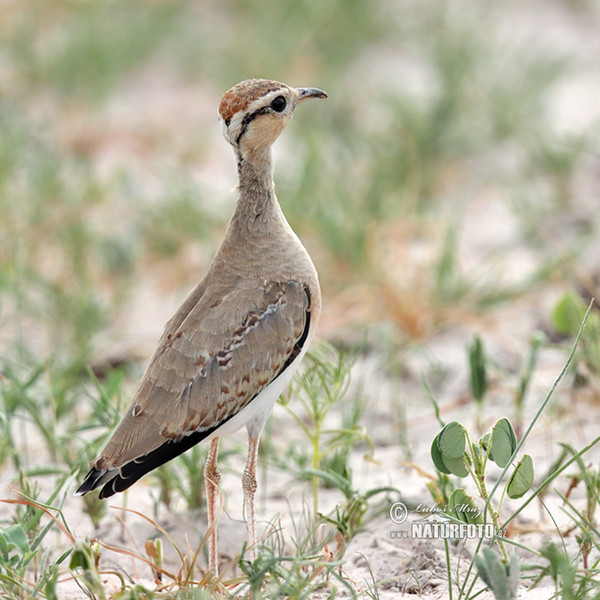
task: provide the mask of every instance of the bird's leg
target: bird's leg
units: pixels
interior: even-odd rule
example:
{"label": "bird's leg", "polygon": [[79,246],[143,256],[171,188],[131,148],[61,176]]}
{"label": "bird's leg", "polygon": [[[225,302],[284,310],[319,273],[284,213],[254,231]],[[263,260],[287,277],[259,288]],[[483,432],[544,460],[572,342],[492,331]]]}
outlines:
{"label": "bird's leg", "polygon": [[256,560],[256,548],[257,544],[254,503],[254,498],[257,487],[256,474],[256,467],[259,442],[259,436],[249,432],[249,444],[247,461],[242,479],[242,483],[244,495],[246,518],[249,531],[249,544],[252,551],[253,560]]}
{"label": "bird's leg", "polygon": [[218,486],[221,476],[218,470],[217,462],[219,445],[219,438],[214,438],[211,442],[204,470],[204,475],[207,498],[208,516],[208,523],[209,531],[212,527],[209,540],[209,569],[215,577],[218,577],[217,532],[217,500],[219,492]]}

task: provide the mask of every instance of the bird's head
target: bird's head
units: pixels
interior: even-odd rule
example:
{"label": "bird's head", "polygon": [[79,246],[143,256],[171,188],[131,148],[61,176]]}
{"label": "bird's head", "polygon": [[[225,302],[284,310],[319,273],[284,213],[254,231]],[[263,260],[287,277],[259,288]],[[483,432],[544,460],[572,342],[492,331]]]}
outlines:
{"label": "bird's head", "polygon": [[295,107],[301,102],[310,98],[327,98],[326,93],[316,88],[293,88],[279,82],[262,79],[249,79],[241,82],[226,92],[219,103],[219,116],[223,133],[227,141],[242,155],[248,152],[259,152],[271,146],[291,119]]}

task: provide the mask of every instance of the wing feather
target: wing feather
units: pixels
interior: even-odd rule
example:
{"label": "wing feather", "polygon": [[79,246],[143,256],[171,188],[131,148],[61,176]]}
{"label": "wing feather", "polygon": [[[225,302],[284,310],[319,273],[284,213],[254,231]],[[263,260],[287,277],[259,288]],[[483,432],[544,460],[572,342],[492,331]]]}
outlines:
{"label": "wing feather", "polygon": [[298,281],[274,282],[252,279],[238,279],[234,285],[208,293],[199,285],[167,325],[129,409],[103,451],[92,463],[92,468],[79,492],[83,493],[105,483],[104,496],[128,487],[145,473],[200,441],[241,410],[295,358],[306,340],[310,321],[310,295],[306,286]]}

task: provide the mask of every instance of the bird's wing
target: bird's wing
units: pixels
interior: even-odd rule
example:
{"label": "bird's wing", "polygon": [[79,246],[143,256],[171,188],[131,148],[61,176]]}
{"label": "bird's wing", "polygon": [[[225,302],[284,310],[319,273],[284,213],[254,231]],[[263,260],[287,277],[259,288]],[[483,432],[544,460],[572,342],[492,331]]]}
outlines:
{"label": "bird's wing", "polygon": [[196,305],[192,293],[182,308],[188,311],[183,317],[176,315],[168,324],[128,411],[101,454],[93,461],[90,473],[78,491],[84,493],[107,482],[103,496],[128,487],[142,475],[179,454],[209,435],[243,408],[290,364],[300,351],[307,338],[310,322],[310,294],[307,287],[298,281],[276,282],[252,279],[239,279],[228,287],[196,294]]}

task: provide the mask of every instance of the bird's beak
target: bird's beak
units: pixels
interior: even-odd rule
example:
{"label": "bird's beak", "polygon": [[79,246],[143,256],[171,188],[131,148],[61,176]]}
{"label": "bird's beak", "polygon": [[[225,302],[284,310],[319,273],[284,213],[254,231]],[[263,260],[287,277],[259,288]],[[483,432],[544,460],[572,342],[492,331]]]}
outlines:
{"label": "bird's beak", "polygon": [[327,98],[327,94],[323,90],[316,88],[296,88],[296,92],[298,93],[299,97],[299,103],[307,99],[314,98]]}

